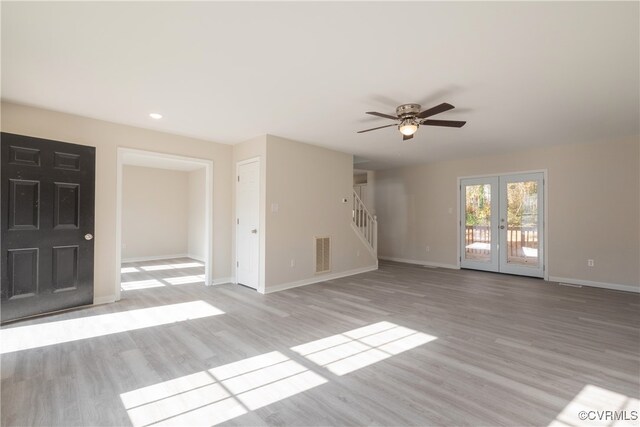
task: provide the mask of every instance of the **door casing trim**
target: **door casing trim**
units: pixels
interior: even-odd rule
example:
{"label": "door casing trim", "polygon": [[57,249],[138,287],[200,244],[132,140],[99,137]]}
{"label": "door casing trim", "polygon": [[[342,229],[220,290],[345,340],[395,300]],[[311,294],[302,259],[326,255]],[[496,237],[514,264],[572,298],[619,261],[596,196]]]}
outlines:
{"label": "door casing trim", "polygon": [[121,274],[122,252],[121,248],[122,242],[122,195],[124,156],[128,153],[142,155],[150,157],[174,160],[200,165],[205,167],[205,232],[206,238],[205,251],[205,285],[210,286],[213,282],[213,170],[214,164],[212,160],[203,159],[137,149],[122,147],[117,147],[116,203],[116,226],[115,269],[115,301],[121,300]]}

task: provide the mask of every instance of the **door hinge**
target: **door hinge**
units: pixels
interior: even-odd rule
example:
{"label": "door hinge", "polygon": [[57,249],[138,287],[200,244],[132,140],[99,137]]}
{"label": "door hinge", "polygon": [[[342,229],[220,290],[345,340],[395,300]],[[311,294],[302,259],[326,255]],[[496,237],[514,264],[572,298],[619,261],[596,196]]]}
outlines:
{"label": "door hinge", "polygon": [[237,225],[239,225],[239,217],[237,220]]}
{"label": "door hinge", "polygon": [[460,255],[459,260],[461,263],[462,258]]}
{"label": "door hinge", "polygon": [[237,260],[236,266],[239,267],[239,263]]}
{"label": "door hinge", "polygon": [[240,182],[240,176],[237,176],[237,181]]}

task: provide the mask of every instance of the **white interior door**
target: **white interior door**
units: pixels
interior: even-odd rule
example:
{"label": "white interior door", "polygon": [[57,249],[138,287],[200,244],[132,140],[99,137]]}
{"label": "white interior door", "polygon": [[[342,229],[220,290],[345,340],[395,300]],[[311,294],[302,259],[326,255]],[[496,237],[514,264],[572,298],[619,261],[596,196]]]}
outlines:
{"label": "white interior door", "polygon": [[466,268],[489,271],[499,271],[498,240],[498,208],[499,198],[498,191],[499,181],[497,177],[485,177],[481,178],[461,179],[461,255],[460,260],[462,268]]}
{"label": "white interior door", "polygon": [[236,257],[237,261],[236,270],[236,278],[237,282],[246,286],[257,289],[259,284],[259,268],[260,248],[259,237],[261,232],[259,220],[260,192],[260,162],[256,160],[245,163],[238,163],[237,168],[236,207],[237,223],[236,228]]}
{"label": "white interior door", "polygon": [[544,239],[543,227],[544,221],[543,173],[529,173],[525,174],[504,175],[500,177],[500,243],[502,250],[500,250],[500,271],[505,273],[539,277],[544,277],[543,259]]}
{"label": "white interior door", "polygon": [[460,267],[465,268],[537,277],[544,277],[544,205],[544,186],[543,173],[526,173],[476,178],[462,179],[460,188],[461,194],[461,242]]}

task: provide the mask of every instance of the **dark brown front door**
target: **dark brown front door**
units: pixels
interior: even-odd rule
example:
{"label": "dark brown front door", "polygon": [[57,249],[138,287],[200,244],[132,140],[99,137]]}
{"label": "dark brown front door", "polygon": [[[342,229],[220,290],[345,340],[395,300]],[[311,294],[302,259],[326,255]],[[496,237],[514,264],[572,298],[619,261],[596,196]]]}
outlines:
{"label": "dark brown front door", "polygon": [[90,147],[6,133],[1,133],[1,185],[0,189],[1,205],[1,320],[5,321],[93,303],[95,164],[95,147]]}

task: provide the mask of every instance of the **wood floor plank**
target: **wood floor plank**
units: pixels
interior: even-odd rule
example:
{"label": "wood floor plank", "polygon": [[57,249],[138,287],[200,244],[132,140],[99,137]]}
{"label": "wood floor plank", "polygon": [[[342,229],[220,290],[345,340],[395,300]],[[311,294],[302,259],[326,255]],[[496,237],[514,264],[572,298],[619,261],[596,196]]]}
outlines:
{"label": "wood floor plank", "polygon": [[[82,319],[82,327],[91,329],[98,320],[108,323],[111,315],[134,310],[143,317],[148,309],[171,310],[179,304],[205,304],[211,315],[165,323],[157,316],[158,323],[144,328],[129,325],[122,331],[6,353],[1,355],[1,426],[93,425],[146,425],[134,417],[157,401],[164,412],[191,411],[188,396],[197,396],[200,413],[222,417],[201,420],[203,425],[271,426],[378,425],[505,425],[549,425],[587,386],[626,396],[633,405],[640,396],[640,295],[593,288],[563,287],[537,279],[473,271],[432,268],[383,261],[377,271],[266,295],[232,284],[205,287],[199,280],[205,270],[202,263],[185,258],[124,264],[122,302],[65,312],[6,325],[1,331],[28,326],[55,325],[61,320]],[[221,390],[219,397],[203,392],[213,384]],[[211,370],[231,377],[225,380],[208,374]],[[156,287],[134,289],[142,280]],[[130,408],[128,395],[139,401]],[[236,412],[220,415],[223,407]],[[581,425],[576,413],[572,425]],[[209,387],[195,386],[203,380]],[[66,330],[57,331],[62,340]]]}

